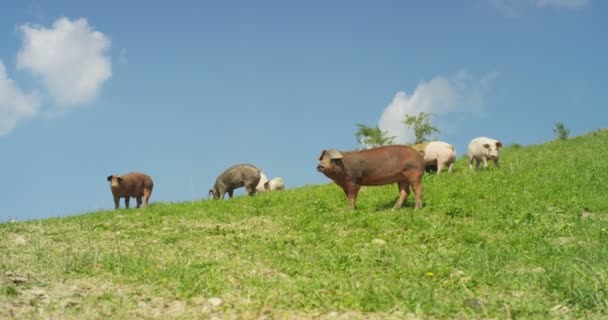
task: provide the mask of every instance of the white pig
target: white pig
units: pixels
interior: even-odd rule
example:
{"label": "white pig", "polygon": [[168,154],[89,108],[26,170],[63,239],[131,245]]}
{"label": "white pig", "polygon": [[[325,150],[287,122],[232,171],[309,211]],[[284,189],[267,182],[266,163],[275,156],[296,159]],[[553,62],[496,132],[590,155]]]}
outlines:
{"label": "white pig", "polygon": [[274,178],[268,181],[264,184],[264,187],[266,191],[272,191],[283,190],[285,186],[284,181],[282,178],[278,177],[276,178]]}
{"label": "white pig", "polygon": [[425,164],[427,169],[436,167],[438,173],[440,173],[444,167],[448,167],[448,172],[452,172],[453,165],[456,159],[456,151],[453,145],[446,142],[440,141],[431,141],[411,146],[415,149],[422,153]]}
{"label": "white pig", "polygon": [[260,176],[261,176],[258,184],[256,187],[256,191],[259,192],[264,192],[265,190],[264,184],[269,181],[266,175],[262,172],[260,172]]}
{"label": "white pig", "polygon": [[468,158],[470,171],[473,171],[473,160],[477,161],[476,162],[475,169],[478,170],[480,162],[484,162],[483,163],[484,170],[488,167],[487,160],[489,159],[494,161],[496,167],[499,167],[500,148],[502,147],[502,143],[495,139],[484,137],[479,137],[472,140],[471,141],[468,146],[468,150],[467,154]]}

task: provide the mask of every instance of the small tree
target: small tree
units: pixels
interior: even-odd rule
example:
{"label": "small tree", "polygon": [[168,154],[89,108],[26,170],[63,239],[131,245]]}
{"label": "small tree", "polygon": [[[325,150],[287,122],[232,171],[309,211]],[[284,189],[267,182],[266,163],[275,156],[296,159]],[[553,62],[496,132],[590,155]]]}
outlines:
{"label": "small tree", "polygon": [[565,125],[563,122],[556,122],[554,125],[553,131],[556,136],[556,139],[562,140],[566,140],[569,137],[570,131]]}
{"label": "small tree", "polygon": [[415,137],[415,143],[421,143],[425,141],[425,139],[433,133],[439,133],[440,131],[437,127],[430,125],[430,116],[435,114],[430,113],[421,112],[417,115],[410,115],[406,114],[403,123],[407,126],[413,129]]}
{"label": "small tree", "polygon": [[384,145],[394,144],[395,136],[389,136],[387,131],[380,130],[378,126],[374,127],[369,127],[363,124],[356,124],[358,129],[355,133],[356,140],[362,148],[372,147],[376,147]]}

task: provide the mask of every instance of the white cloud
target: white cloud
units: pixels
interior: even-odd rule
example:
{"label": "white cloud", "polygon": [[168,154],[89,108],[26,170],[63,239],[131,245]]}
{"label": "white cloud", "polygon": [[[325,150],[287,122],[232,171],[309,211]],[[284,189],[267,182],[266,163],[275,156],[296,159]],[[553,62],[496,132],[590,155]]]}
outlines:
{"label": "white cloud", "polygon": [[505,13],[506,15],[511,16],[517,16],[519,13],[517,9],[518,5],[515,3],[519,3],[521,1],[511,0],[489,0],[492,5]]}
{"label": "white cloud", "polygon": [[566,8],[578,8],[583,7],[589,4],[590,0],[536,0],[536,5],[539,7],[545,7]]}
{"label": "white cloud", "polygon": [[6,135],[16,127],[19,122],[36,115],[40,104],[38,96],[35,94],[26,94],[15,84],[13,80],[8,77],[5,67],[2,61],[0,59],[0,136]]}
{"label": "white cloud", "polygon": [[83,18],[72,21],[66,18],[61,18],[54,22],[52,28],[48,28],[26,24],[19,27],[23,34],[23,45],[17,56],[17,68],[28,70],[40,76],[49,92],[55,99],[60,107],[76,106],[90,102],[95,98],[102,85],[111,75],[111,63],[110,58],[106,53],[110,47],[110,41],[103,33],[93,30]]}
{"label": "white cloud", "polygon": [[438,116],[453,113],[467,113],[477,115],[483,115],[484,104],[483,99],[486,92],[490,87],[493,81],[497,77],[497,73],[490,73],[476,80],[471,78],[464,70],[452,77],[438,76],[426,82],[421,82],[410,96],[403,91],[397,92],[391,103],[387,106],[382,114],[378,123],[379,128],[388,132],[389,136],[396,136],[396,143],[411,143],[414,139],[413,133],[403,123],[406,114],[415,115],[421,112],[432,113]]}
{"label": "white cloud", "polygon": [[518,16],[522,10],[535,7],[538,8],[545,8],[550,7],[558,9],[562,8],[567,9],[578,9],[587,6],[592,0],[488,0],[492,5],[501,10],[506,14],[510,16]]}

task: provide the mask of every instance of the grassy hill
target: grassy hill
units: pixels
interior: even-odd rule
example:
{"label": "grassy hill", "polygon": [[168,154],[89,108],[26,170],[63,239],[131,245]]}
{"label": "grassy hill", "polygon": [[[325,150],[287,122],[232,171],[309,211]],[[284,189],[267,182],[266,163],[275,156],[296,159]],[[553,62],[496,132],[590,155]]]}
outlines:
{"label": "grassy hill", "polygon": [[533,146],[509,146],[502,151],[502,167],[470,174],[465,159],[457,161],[455,174],[425,175],[424,209],[414,211],[411,197],[403,210],[390,211],[398,194],[396,185],[364,188],[359,195],[357,211],[348,211],[342,191],[333,184],[311,186],[219,202],[203,200],[185,203],[156,203],[146,209],[96,212],[72,217],[0,224],[0,318],[111,319],[156,318],[233,318],[237,319],[280,318],[372,319],[483,318],[608,318],[608,131],[602,130],[568,140]]}

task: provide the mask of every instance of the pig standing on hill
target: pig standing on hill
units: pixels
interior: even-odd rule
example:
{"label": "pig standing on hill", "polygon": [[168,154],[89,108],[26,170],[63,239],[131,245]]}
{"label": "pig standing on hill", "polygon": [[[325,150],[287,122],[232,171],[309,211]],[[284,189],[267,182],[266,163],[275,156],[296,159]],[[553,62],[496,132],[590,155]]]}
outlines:
{"label": "pig standing on hill", "polygon": [[415,208],[421,208],[423,188],[421,180],[425,170],[425,163],[421,154],[413,148],[402,145],[391,145],[359,151],[343,152],[336,150],[323,150],[319,158],[320,162],[316,169],[341,187],[346,195],[350,208],[354,209],[356,205],[356,199],[361,186],[378,185],[383,185],[397,182],[400,192],[399,197],[393,209],[401,208],[412,188],[415,194]]}
{"label": "pig standing on hill", "polygon": [[479,137],[472,140],[469,144],[467,153],[470,171],[473,171],[473,161],[475,160],[476,163],[475,168],[476,171],[479,167],[480,162],[483,162],[483,167],[485,170],[488,166],[487,161],[489,159],[494,161],[496,167],[499,167],[500,148],[502,147],[502,143],[495,139],[484,137]]}
{"label": "pig standing on hill", "polygon": [[283,190],[285,186],[284,180],[281,178],[279,176],[268,181],[264,184],[265,191],[274,191]]}
{"label": "pig standing on hill", "polygon": [[131,197],[135,197],[137,202],[137,209],[141,206],[143,197],[143,206],[146,207],[153,189],[153,181],[151,177],[145,174],[136,172],[133,172],[122,175],[111,175],[106,178],[110,183],[115,205],[115,209],[119,209],[119,204],[120,198],[125,198],[125,204],[126,208],[129,208],[129,201]]}
{"label": "pig standing on hill", "polygon": [[456,151],[453,145],[446,142],[440,141],[432,141],[428,142],[417,144],[411,147],[422,153],[425,161],[427,171],[432,168],[436,168],[438,174],[440,173],[444,167],[448,166],[448,172],[452,172],[453,165],[456,159]]}
{"label": "pig standing on hill", "polygon": [[234,189],[235,189],[245,186],[248,195],[252,196],[256,193],[256,189],[261,177],[261,173],[258,168],[250,164],[238,164],[227,169],[222,174],[218,176],[214,185],[209,191],[209,195],[212,195],[214,199],[224,200],[225,193],[228,193],[230,198],[232,198]]}

